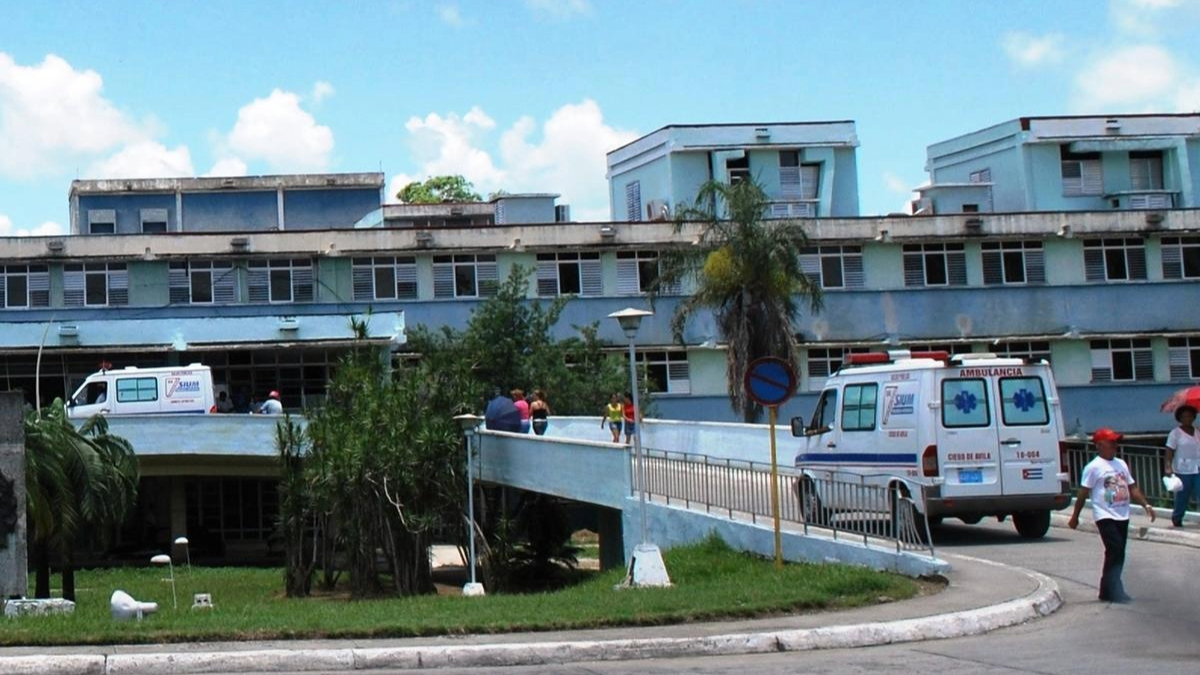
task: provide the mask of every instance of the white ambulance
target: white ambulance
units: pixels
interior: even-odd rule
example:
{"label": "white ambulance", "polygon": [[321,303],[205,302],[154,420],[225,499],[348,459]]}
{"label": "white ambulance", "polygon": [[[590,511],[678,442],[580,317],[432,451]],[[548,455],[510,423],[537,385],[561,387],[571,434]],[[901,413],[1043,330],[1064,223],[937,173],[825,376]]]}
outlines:
{"label": "white ambulance", "polygon": [[109,415],[136,415],[170,413],[192,413],[205,414],[215,412],[214,389],[210,367],[197,364],[185,366],[146,368],[128,367],[118,370],[108,369],[89,375],[66,403],[69,418],[86,418],[96,414]]}
{"label": "white ambulance", "polygon": [[1025,538],[1041,538],[1048,530],[1051,511],[1067,507],[1070,500],[1060,403],[1049,364],[987,354],[894,351],[886,353],[851,354],[825,385],[808,425],[799,418],[792,419],[792,435],[803,438],[794,460],[802,475],[796,486],[805,519],[819,523],[854,505],[843,504],[855,491],[835,488],[846,478],[883,488],[872,493],[890,495],[883,508],[897,509],[898,496],[910,497],[914,508],[935,524],[950,516],[972,525],[991,515],[1002,521],[1011,515],[1017,532]]}

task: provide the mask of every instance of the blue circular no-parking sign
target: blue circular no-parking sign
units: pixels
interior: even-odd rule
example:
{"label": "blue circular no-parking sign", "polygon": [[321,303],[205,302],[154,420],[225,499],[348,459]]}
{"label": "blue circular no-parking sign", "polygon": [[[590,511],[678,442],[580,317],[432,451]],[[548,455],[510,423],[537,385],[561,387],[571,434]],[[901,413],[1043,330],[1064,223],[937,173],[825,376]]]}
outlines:
{"label": "blue circular no-parking sign", "polygon": [[774,357],[764,357],[754,360],[748,367],[744,377],[744,387],[748,396],[761,405],[768,407],[775,407],[780,405],[791,397],[796,385],[796,377],[789,363],[782,359]]}

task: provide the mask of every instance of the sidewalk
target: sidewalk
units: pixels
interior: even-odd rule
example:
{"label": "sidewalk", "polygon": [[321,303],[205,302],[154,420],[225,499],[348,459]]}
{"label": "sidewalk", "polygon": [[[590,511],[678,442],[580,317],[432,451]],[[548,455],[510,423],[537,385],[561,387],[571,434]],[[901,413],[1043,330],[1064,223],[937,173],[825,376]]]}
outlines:
{"label": "sidewalk", "polygon": [[[1171,509],[1155,508],[1156,521],[1152,523],[1142,508],[1135,505],[1131,507],[1130,518],[1130,536],[1149,541],[1196,548],[1200,548],[1200,514],[1187,511],[1181,528],[1174,527],[1171,522]],[[1079,531],[1097,532],[1091,513],[1090,504],[1086,504],[1080,516]],[[1066,528],[1070,515],[1070,508],[1062,511],[1052,513],[1051,525],[1055,527]]]}
{"label": "sidewalk", "polygon": [[976,635],[1048,615],[1063,605],[1056,582],[1041,574],[980,559],[957,555],[948,557],[953,567],[945,590],[909,600],[844,611],[741,621],[555,632],[375,640],[323,640],[86,647],[32,647],[0,648],[0,671],[6,675],[175,675],[216,672],[335,671],[453,667],[495,667],[689,656],[730,655],[854,647]]}

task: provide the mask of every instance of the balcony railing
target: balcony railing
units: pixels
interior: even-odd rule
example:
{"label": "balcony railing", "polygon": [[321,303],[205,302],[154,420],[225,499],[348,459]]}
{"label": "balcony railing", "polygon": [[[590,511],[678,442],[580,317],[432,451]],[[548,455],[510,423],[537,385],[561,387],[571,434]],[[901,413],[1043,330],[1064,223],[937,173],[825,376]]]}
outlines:
{"label": "balcony railing", "polygon": [[801,200],[773,201],[768,204],[767,217],[772,218],[811,218],[817,216],[818,206],[819,200],[813,199],[809,200]]}
{"label": "balcony railing", "polygon": [[1174,207],[1174,191],[1158,189],[1148,189],[1146,190],[1129,190],[1106,194],[1106,198],[1116,200],[1115,208],[1126,210],[1169,209]]}

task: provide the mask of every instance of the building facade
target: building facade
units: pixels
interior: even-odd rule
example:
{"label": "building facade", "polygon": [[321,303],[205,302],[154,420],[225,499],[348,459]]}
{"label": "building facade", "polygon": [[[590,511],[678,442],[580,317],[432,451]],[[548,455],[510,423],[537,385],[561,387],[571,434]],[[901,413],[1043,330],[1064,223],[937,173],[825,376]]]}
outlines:
{"label": "building facade", "polygon": [[942,213],[1050,211],[1090,211],[1187,208],[1200,207],[1200,113],[1171,115],[1154,114],[1138,115],[1053,117],[1023,117],[930,145],[926,155],[930,184],[917,189],[919,197],[914,206],[914,214]]}
{"label": "building facade", "polygon": [[845,217],[858,215],[856,152],[858,142],[853,121],[828,122],[667,126],[607,153],[611,219],[615,221],[644,221],[669,220],[679,205],[692,206],[701,185],[710,180],[732,183],[752,177],[762,186],[771,201],[769,216],[779,218]]}

